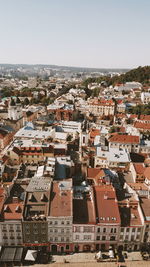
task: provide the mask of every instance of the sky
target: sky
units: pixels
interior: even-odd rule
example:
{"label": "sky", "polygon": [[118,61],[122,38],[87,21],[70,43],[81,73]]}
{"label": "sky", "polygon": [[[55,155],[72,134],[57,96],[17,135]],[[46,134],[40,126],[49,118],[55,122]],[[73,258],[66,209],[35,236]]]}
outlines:
{"label": "sky", "polygon": [[23,64],[50,64],[66,66],[72,66],[96,68],[132,68],[146,65],[150,65],[150,0],[0,0],[0,63]]}

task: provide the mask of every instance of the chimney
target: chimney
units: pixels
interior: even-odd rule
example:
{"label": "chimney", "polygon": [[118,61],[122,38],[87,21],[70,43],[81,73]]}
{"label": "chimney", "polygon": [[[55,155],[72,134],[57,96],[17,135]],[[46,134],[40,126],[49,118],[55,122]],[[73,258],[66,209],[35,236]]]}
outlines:
{"label": "chimney", "polygon": [[19,201],[18,202],[18,197],[13,196],[12,201],[14,203],[18,203]]}

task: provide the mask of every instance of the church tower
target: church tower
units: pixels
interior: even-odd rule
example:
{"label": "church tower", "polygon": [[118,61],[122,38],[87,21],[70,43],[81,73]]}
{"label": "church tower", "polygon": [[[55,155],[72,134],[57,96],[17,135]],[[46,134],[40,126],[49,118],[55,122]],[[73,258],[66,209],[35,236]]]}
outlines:
{"label": "church tower", "polygon": [[16,103],[15,100],[12,98],[11,98],[8,109],[8,118],[11,120],[19,120],[22,116],[22,111],[21,102],[19,98],[17,96]]}

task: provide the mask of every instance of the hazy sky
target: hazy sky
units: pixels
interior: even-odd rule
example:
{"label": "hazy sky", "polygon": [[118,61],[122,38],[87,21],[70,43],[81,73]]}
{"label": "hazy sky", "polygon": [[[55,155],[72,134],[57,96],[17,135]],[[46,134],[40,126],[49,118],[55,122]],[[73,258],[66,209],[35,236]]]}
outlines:
{"label": "hazy sky", "polygon": [[129,68],[146,65],[150,65],[150,0],[0,0],[0,63],[10,63],[51,64],[103,68],[118,67]]}

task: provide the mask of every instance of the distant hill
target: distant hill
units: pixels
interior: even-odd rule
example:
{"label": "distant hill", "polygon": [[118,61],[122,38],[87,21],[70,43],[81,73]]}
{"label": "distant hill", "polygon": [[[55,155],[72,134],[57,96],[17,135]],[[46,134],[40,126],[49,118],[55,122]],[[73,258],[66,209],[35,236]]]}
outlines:
{"label": "distant hill", "polygon": [[98,72],[105,73],[106,75],[110,72],[124,73],[125,72],[129,70],[130,69],[126,69],[112,68],[114,69],[106,68],[93,68],[83,67],[65,66],[54,65],[42,64],[34,64],[36,65],[30,64],[1,64],[0,62],[0,67],[2,67],[8,69],[13,69],[15,70],[19,68],[28,69],[29,69],[33,70],[34,68],[39,69],[43,68],[47,68],[59,70],[62,70],[74,72]]}
{"label": "distant hill", "polygon": [[96,78],[90,78],[84,81],[84,85],[86,86],[89,84],[87,83],[96,82],[101,83],[102,81],[106,81],[108,86],[111,85],[113,85],[117,83],[123,83],[133,81],[139,82],[143,84],[144,85],[150,85],[150,66],[145,66],[143,67],[139,66],[138,68],[134,69],[131,70],[125,73],[120,75],[119,77],[118,75],[111,77],[107,76],[103,76]]}

